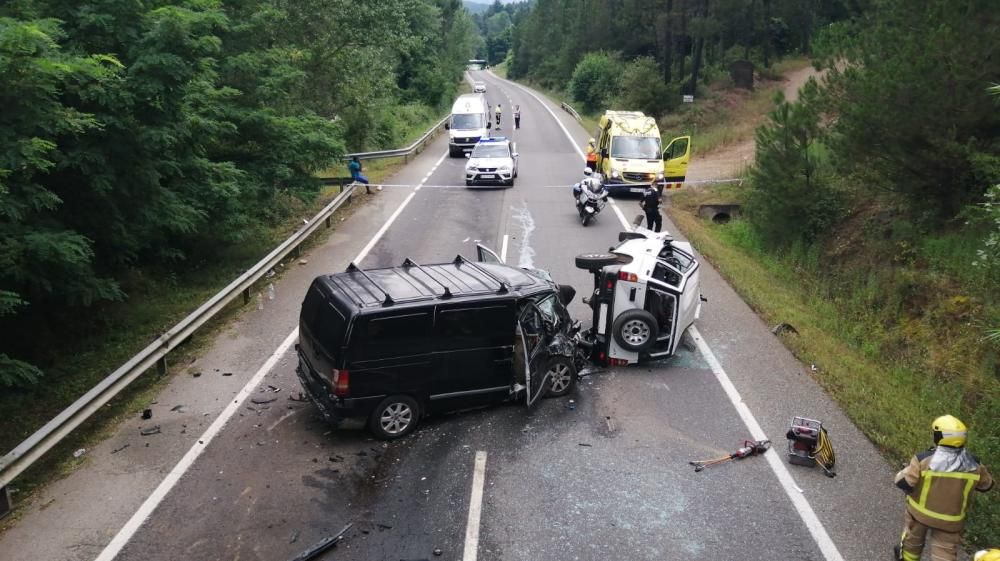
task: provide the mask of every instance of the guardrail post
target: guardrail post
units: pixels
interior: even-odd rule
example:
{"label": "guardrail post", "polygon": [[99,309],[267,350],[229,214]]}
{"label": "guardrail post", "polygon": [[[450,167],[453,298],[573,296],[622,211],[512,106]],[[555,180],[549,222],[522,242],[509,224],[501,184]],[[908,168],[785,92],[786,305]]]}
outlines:
{"label": "guardrail post", "polygon": [[325,226],[326,228],[330,228],[331,226],[331,217],[327,217],[325,220]]}
{"label": "guardrail post", "polygon": [[243,301],[244,305],[246,305],[250,303],[251,299],[251,294],[249,286],[248,288],[244,289],[242,295],[243,293]]}
{"label": "guardrail post", "polygon": [[292,254],[295,258],[299,258],[301,254],[301,252],[300,245],[295,245],[292,250],[291,252]]}
{"label": "guardrail post", "polygon": [[157,362],[157,371],[160,377],[167,375],[167,366],[166,355],[162,356]]}
{"label": "guardrail post", "polygon": [[0,519],[2,519],[12,512],[12,502],[10,496],[9,487],[5,486],[0,489]]}

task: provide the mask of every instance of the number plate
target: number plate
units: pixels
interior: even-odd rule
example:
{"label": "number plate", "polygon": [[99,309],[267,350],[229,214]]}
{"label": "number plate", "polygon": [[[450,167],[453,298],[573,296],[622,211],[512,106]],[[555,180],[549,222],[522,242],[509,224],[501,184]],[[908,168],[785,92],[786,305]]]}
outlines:
{"label": "number plate", "polygon": [[482,179],[494,179],[497,177],[493,174],[483,174],[479,176]]}
{"label": "number plate", "polygon": [[630,192],[635,193],[643,193],[645,190],[645,188],[630,188]]}

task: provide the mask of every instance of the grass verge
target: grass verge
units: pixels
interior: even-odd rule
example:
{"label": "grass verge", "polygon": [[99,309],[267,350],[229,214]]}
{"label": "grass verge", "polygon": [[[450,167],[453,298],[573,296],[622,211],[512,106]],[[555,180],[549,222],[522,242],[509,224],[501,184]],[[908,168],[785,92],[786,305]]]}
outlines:
{"label": "grass verge", "polygon": [[[928,301],[922,302],[921,317],[891,317],[891,311],[873,312],[870,298],[891,300],[893,291],[905,290],[903,276],[893,284],[876,284],[860,275],[851,283],[823,274],[816,255],[809,252],[775,254],[762,249],[747,222],[738,220],[720,226],[696,217],[698,204],[740,200],[739,186],[721,185],[676,193],[668,213],[676,225],[764,320],[772,324],[788,322],[800,333],[783,335],[783,342],[803,362],[817,365],[816,379],[893,464],[904,462],[914,453],[930,446],[929,422],[940,414],[955,413],[971,426],[970,448],[988,465],[1000,466],[1000,384],[995,377],[996,357],[982,352],[981,339],[960,324],[970,319],[961,313],[951,322],[933,312],[965,306],[967,301],[944,293],[923,295]],[[973,544],[986,545],[1000,543],[1000,503],[994,494],[977,494],[965,537]],[[960,362],[949,367],[943,366],[951,361]]]}

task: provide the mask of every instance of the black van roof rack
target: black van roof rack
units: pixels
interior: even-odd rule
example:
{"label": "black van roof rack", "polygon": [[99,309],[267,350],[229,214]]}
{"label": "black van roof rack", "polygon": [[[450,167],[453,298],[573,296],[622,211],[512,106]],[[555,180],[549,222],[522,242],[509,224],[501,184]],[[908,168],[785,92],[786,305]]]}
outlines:
{"label": "black van roof rack", "polygon": [[425,274],[430,279],[442,287],[444,291],[440,298],[449,298],[453,296],[448,286],[436,278],[427,270],[422,267],[414,261],[407,257],[404,261],[402,265],[404,268],[409,267],[414,267]]}
{"label": "black van roof rack", "polygon": [[386,306],[394,304],[395,302],[389,293],[375,280],[353,262],[351,262],[345,272],[355,272],[359,273],[363,276],[376,288],[385,296],[382,304]]}
{"label": "black van roof rack", "polygon": [[497,292],[497,294],[505,294],[509,292],[506,282],[497,276],[475,263],[469,260],[460,254],[458,254],[453,262],[457,266],[462,264],[466,264],[498,283],[500,287]]}

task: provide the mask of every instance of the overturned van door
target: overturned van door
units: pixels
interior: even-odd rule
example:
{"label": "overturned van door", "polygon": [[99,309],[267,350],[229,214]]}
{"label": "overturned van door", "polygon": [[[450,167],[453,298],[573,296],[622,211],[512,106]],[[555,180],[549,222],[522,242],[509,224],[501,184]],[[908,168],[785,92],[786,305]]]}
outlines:
{"label": "overturned van door", "polygon": [[699,283],[699,267],[689,243],[683,242],[673,242],[670,252],[659,255],[647,285],[645,309],[657,319],[659,333],[656,343],[648,354],[652,358],[674,355],[684,333],[696,319],[700,302]]}

